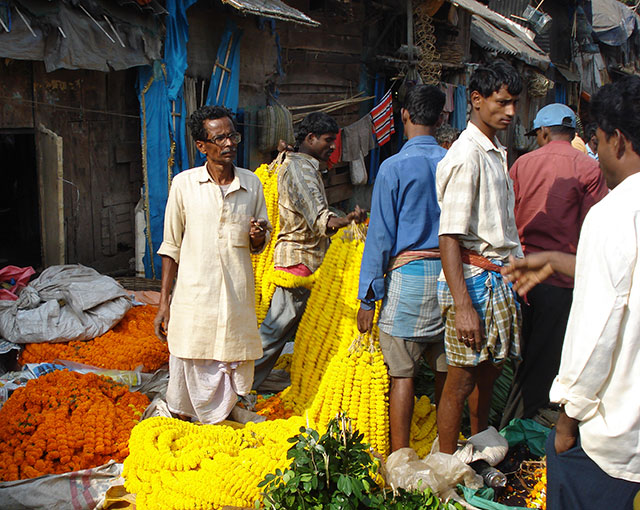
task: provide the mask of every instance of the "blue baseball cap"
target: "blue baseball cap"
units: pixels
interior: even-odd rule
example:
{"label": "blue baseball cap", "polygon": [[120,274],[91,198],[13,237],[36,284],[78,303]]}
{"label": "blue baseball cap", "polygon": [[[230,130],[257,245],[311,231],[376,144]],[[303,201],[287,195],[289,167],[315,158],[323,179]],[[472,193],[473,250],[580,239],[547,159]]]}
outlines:
{"label": "blue baseball cap", "polygon": [[572,109],[563,104],[558,103],[554,103],[546,106],[539,110],[534,120],[532,130],[525,134],[528,136],[532,136],[536,134],[536,130],[542,127],[562,126],[576,129],[576,116]]}

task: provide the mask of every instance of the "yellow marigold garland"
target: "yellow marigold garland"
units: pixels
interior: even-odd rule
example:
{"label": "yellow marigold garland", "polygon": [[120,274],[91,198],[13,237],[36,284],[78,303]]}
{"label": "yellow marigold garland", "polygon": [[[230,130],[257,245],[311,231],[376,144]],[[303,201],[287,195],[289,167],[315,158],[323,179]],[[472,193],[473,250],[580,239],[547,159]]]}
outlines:
{"label": "yellow marigold garland", "polygon": [[19,358],[20,364],[51,362],[58,360],[66,360],[114,370],[133,370],[142,364],[144,372],[153,372],[168,362],[169,356],[167,344],[156,337],[153,325],[153,321],[157,311],[157,307],[147,305],[134,307],[128,311],[119,323],[106,333],[92,340],[55,343],[38,343],[26,344]]}
{"label": "yellow marigold garland", "polygon": [[534,477],[537,481],[535,485],[527,497],[526,502],[527,508],[546,510],[546,493],[547,481],[546,462],[545,465],[536,469],[534,473]]}
{"label": "yellow marigold garland", "polygon": [[267,473],[288,467],[292,461],[286,457],[291,444],[286,440],[300,432],[299,428],[308,423],[301,417],[247,424],[244,428],[236,429],[223,425],[197,425],[169,418],[156,417],[148,419],[138,424],[132,432],[129,444],[130,454],[124,462],[125,487],[129,492],[136,493],[136,504],[138,508],[164,510],[207,508],[219,509],[224,506],[253,507],[255,502],[260,499],[261,490],[257,486]]}

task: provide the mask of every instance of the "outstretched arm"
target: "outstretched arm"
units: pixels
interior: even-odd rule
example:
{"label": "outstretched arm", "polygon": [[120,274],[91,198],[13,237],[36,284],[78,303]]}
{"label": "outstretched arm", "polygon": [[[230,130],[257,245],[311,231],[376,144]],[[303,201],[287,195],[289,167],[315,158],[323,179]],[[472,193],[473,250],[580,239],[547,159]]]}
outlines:
{"label": "outstretched arm", "polygon": [[556,251],[550,251],[531,254],[522,259],[517,259],[510,257],[509,265],[502,268],[502,273],[508,281],[514,282],[514,289],[522,296],[524,295],[534,287],[545,280],[554,273],[557,272],[573,277],[575,273],[575,255]]}

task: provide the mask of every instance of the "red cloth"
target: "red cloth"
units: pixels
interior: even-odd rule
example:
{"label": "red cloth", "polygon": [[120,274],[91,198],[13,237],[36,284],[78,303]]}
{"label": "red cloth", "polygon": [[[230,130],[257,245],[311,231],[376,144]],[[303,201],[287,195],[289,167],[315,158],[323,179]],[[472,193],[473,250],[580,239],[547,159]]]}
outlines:
{"label": "red cloth", "polygon": [[379,104],[372,109],[370,113],[373,121],[373,130],[379,146],[382,146],[390,140],[390,136],[395,132],[392,105],[391,88],[384,96]]}
{"label": "red cloth", "polygon": [[331,154],[328,160],[327,164],[328,168],[331,168],[339,162],[341,161],[342,151],[342,139],[341,141],[342,134],[342,130],[340,130],[337,135],[335,142],[335,150]]}
{"label": "red cloth", "polygon": [[9,282],[14,279],[14,282],[9,289],[0,288],[0,299],[5,300],[18,300],[17,291],[27,285],[31,276],[36,273],[31,266],[23,268],[10,265],[0,269],[0,282]]}
{"label": "red cloth", "polygon": [[282,271],[287,272],[296,276],[309,277],[313,272],[304,264],[301,263],[296,265],[287,267],[275,266],[274,269]]}
{"label": "red cloth", "polygon": [[[523,249],[525,255],[536,252],[552,250],[575,254],[577,247],[580,230],[585,217],[590,208],[607,194],[608,190],[597,161],[578,151],[565,141],[552,141],[543,147],[518,158],[510,170],[510,175],[514,182],[515,202],[515,219]],[[566,288],[573,288],[573,279],[567,276],[555,274],[544,283]]]}

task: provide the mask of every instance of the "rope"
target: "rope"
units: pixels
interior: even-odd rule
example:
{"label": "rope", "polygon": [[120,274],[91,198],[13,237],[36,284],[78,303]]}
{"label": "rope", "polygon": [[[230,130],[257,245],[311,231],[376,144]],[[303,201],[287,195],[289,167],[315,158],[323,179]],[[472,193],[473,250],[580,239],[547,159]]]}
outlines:
{"label": "rope", "polygon": [[430,84],[439,85],[442,66],[438,62],[440,56],[437,51],[435,44],[436,43],[435,30],[432,19],[428,14],[427,8],[428,2],[424,2],[414,8],[414,20],[415,44],[420,50],[417,68],[425,84]]}

